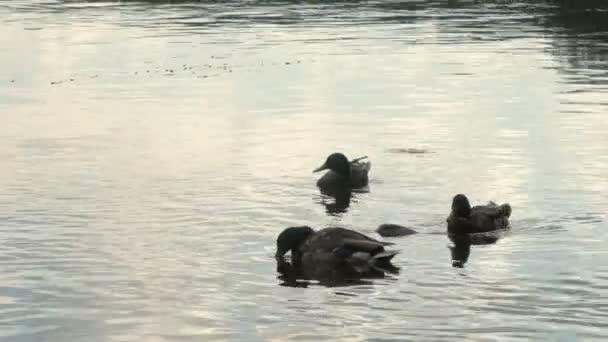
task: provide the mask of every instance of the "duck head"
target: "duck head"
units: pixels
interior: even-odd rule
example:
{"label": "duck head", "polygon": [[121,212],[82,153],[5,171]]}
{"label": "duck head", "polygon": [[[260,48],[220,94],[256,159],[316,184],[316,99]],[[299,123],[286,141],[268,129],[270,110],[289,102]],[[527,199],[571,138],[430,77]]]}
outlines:
{"label": "duck head", "polygon": [[350,163],[345,155],[341,153],[334,153],[329,155],[323,165],[314,170],[313,169],[313,173],[321,171],[328,169],[341,175],[346,177],[350,177]]}
{"label": "duck head", "polygon": [[284,256],[288,251],[291,251],[293,256],[294,251],[297,251],[300,246],[308,237],[314,233],[313,229],[307,226],[300,226],[296,227],[291,227],[287,228],[282,232],[279,235],[276,242],[277,246],[277,250],[275,256],[276,258],[280,258]]}
{"label": "duck head", "polygon": [[451,206],[452,211],[456,216],[466,218],[470,217],[471,213],[471,206],[466,196],[462,194],[457,194],[453,199],[452,204],[452,208]]}

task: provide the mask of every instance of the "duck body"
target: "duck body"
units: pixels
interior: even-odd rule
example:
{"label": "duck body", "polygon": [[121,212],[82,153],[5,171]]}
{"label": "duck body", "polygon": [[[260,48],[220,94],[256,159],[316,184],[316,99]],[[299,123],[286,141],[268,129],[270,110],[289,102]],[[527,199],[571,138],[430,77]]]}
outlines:
{"label": "duck body", "polygon": [[385,271],[391,272],[398,269],[389,262],[399,252],[385,250],[385,246],[391,244],[376,240],[358,232],[343,228],[326,228],[315,232],[309,227],[290,227],[283,231],[277,239],[277,257],[282,257],[287,251],[291,249],[292,263],[301,268],[302,272],[308,279],[333,280],[367,277],[383,275]]}
{"label": "duck body", "polygon": [[480,205],[471,207],[466,196],[459,194],[454,197],[452,205],[452,210],[447,219],[447,230],[450,235],[460,235],[480,233],[486,233],[509,228],[509,219],[512,210],[510,205],[507,203],[500,205],[490,201],[487,205]]}
{"label": "duck body", "polygon": [[371,161],[364,162],[360,160],[367,158],[365,157],[356,159],[350,162],[343,153],[333,153],[328,157],[323,165],[313,171],[314,172],[318,172],[324,170],[329,170],[320,178],[318,180],[316,184],[319,188],[327,190],[336,189],[358,189],[366,187],[369,181],[368,175],[371,168]]}

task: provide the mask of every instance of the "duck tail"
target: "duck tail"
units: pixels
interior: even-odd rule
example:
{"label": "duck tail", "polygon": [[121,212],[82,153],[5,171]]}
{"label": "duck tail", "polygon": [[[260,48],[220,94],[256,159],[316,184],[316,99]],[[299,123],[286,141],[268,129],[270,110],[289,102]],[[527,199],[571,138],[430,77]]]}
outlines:
{"label": "duck tail", "polygon": [[369,173],[371,169],[371,161],[366,161],[368,162],[361,163],[363,164],[366,171],[367,172]]}
{"label": "duck tail", "polygon": [[384,251],[377,254],[373,256],[372,257],[370,261],[371,265],[376,268],[389,269],[395,268],[395,266],[391,264],[391,259],[400,252],[398,251],[391,250],[387,251]]}
{"label": "duck tail", "polygon": [[398,268],[391,264],[391,259],[399,252],[395,251],[384,251],[371,256],[369,252],[357,252],[353,253],[347,258],[347,262],[358,272],[363,273],[370,271],[372,269],[382,270],[386,270],[391,271]]}

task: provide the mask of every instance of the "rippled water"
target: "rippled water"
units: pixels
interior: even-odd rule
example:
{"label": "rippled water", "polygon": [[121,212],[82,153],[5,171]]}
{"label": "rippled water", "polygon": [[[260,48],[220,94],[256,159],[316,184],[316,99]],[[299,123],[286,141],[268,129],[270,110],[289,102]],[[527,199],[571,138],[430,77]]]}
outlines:
{"label": "rippled water", "polygon": [[[606,210],[608,206],[608,12],[558,6],[551,2],[380,1],[326,2],[94,2],[17,0],[0,3],[0,110],[3,120],[0,130],[0,339],[9,341],[340,340],[356,341],[423,340],[603,340],[608,338],[608,253],[606,249]],[[359,285],[335,288],[306,283],[294,289],[278,279],[273,255],[276,234],[289,225],[340,225],[373,235],[375,227],[386,222],[410,225],[424,234],[392,239],[403,252],[395,259],[401,274]],[[453,268],[444,227],[453,194],[463,191],[475,202],[510,202],[513,207],[512,231],[495,244],[474,247],[464,269]],[[312,170],[332,151],[342,151],[352,158],[367,154],[373,163],[369,193],[355,194],[348,207],[337,211],[332,199],[319,195]]]}

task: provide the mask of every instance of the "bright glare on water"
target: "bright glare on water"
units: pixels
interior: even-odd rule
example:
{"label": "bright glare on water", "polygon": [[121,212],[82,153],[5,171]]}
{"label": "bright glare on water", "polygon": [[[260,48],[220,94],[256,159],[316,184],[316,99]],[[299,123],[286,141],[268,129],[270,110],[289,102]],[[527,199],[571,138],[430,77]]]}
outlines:
{"label": "bright glare on water", "polygon": [[[606,247],[608,196],[608,9],[570,7],[574,1],[236,1],[230,2],[13,0],[0,3],[0,161],[0,341],[333,341],[445,341],[608,340],[608,251]],[[289,283],[279,278],[274,257],[276,235],[288,225],[343,226],[374,236],[377,225],[389,222],[411,226],[423,234],[391,239],[401,252],[394,260],[401,273],[352,286],[328,287],[312,282]],[[452,267],[445,222],[454,193],[466,193],[473,203],[509,202],[513,208],[511,231],[495,244],[474,247],[464,268]],[[370,192],[355,194],[350,202],[338,204],[318,192],[312,172],[334,150],[353,158],[368,155],[372,163]]]}

